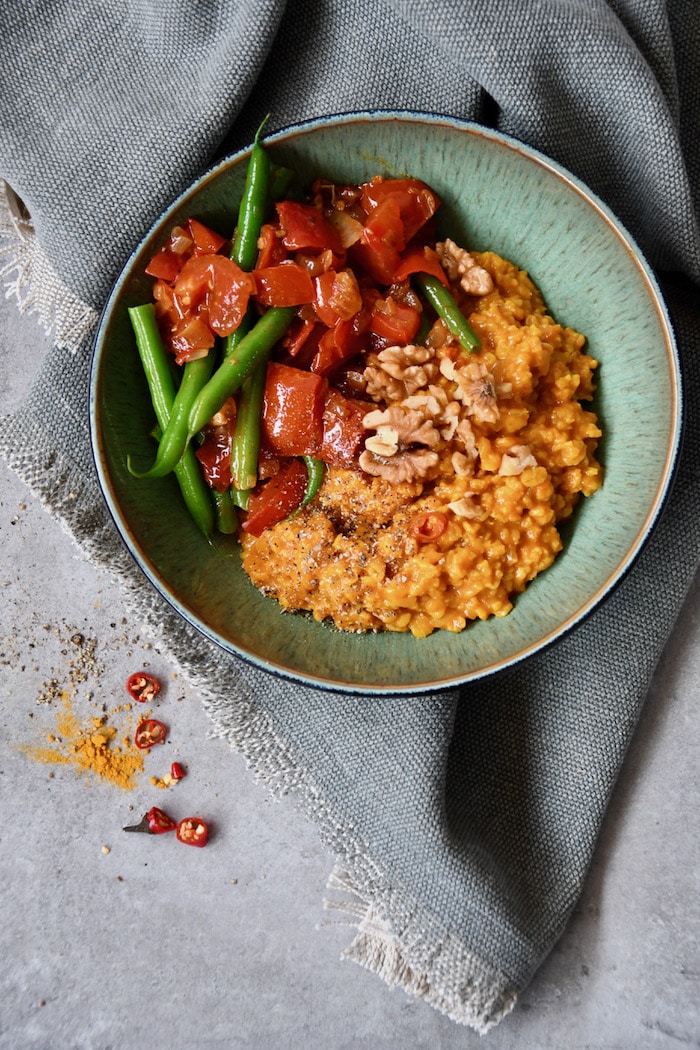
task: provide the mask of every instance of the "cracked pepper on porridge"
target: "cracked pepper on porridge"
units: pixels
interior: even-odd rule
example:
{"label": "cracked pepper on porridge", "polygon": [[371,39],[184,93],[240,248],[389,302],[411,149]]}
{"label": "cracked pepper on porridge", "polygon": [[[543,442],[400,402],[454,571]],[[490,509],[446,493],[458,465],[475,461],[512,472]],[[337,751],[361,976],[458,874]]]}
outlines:
{"label": "cracked pepper on porridge", "polygon": [[[215,498],[218,519],[204,518],[203,528],[238,532],[245,571],[257,588],[290,611],[304,610],[347,631],[401,630],[422,638],[439,628],[460,632],[470,620],[507,615],[517,594],[563,549],[557,525],[569,517],[581,495],[592,495],[602,484],[602,470],[594,455],[601,431],[590,408],[597,362],[584,351],[585,336],[554,321],[528,274],[493,252],[468,252],[450,239],[436,240],[433,217],[441,202],[420,180],[376,177],[357,187],[317,181],[307,201],[280,200],[256,232],[248,261],[222,237],[195,220],[177,229],[146,270],[154,276],[155,315],[163,343],[184,369],[206,371],[189,415],[189,438],[198,430],[197,465]],[[217,354],[244,360],[237,381],[224,384]],[[250,365],[244,351],[256,338],[266,345]],[[238,231],[247,223],[243,200]]]}

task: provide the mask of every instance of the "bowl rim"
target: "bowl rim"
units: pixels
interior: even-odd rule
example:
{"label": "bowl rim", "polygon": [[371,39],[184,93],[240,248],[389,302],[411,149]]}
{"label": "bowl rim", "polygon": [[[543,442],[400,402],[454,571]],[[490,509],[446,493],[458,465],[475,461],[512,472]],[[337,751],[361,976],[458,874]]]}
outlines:
{"label": "bowl rim", "polygon": [[654,271],[636,241],[609,206],[577,176],[546,154],[506,133],[469,120],[427,110],[377,109],[339,112],[298,121],[265,135],[265,144],[271,146],[316,128],[365,122],[392,121],[443,126],[496,143],[524,156],[563,181],[597,213],[623,246],[643,281],[665,334],[665,344],[671,380],[671,423],[664,464],[655,496],[639,528],[635,540],[609,577],[574,614],[547,634],[509,656],[473,670],[441,680],[388,685],[366,682],[346,682],[292,669],[263,657],[223,636],[193,613],[153,568],[122,513],[101,449],[99,398],[102,337],[114,304],[132,277],[132,266],[144,247],[191,195],[234,164],[240,163],[250,154],[253,143],[223,156],[200,172],[155,218],[123,264],[100,314],[93,342],[89,384],[89,421],[92,454],[102,495],[119,534],[137,567],[171,608],[201,634],[225,652],[276,677],[326,691],[347,694],[378,696],[424,695],[456,688],[514,667],[555,644],[581,625],[622,583],[648,541],[665,508],[676,474],[684,430],[684,393],[679,355],[672,321]]}

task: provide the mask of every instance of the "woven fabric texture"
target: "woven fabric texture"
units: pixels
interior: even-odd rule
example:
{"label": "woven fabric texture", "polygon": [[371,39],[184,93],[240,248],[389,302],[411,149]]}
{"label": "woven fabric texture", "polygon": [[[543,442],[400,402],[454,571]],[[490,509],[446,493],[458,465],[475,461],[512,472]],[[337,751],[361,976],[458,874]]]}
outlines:
{"label": "woven fabric texture", "polygon": [[[700,9],[685,0],[502,0],[287,0],[129,0],[118,6],[99,0],[10,0],[0,27],[0,174],[9,186],[0,233],[0,271],[22,306],[36,311],[56,331],[55,348],[38,367],[31,395],[0,431],[2,453],[91,557],[120,578],[131,605],[197,685],[215,726],[279,792],[294,792],[317,824],[334,858],[333,899],[353,895],[359,923],[347,955],[482,1032],[503,1018],[565,927],[586,875],[601,822],[656,663],[699,563],[700,372],[698,190]],[[268,676],[220,653],[172,614],[132,565],[105,511],[92,469],[86,405],[92,336],[99,311],[127,256],[163,208],[209,163],[250,141],[261,117],[270,112],[269,130],[318,115],[375,107],[440,112],[488,124],[544,151],[588,183],[628,227],[655,267],[677,332],[687,398],[685,445],[667,510],[634,568],[601,609],[558,645],[508,671],[459,691],[402,700],[330,695]]]}

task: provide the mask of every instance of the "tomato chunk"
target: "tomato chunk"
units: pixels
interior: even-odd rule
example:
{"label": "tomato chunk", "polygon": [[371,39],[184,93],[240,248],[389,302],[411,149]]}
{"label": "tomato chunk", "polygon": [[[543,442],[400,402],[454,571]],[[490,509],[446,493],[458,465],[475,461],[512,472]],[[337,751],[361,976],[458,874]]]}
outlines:
{"label": "tomato chunk", "polygon": [[419,179],[387,179],[379,177],[362,185],[362,203],[368,214],[381,208],[386,201],[391,200],[399,212],[405,243],[411,240],[421,228],[436,212],[441,202],[433,190]]}
{"label": "tomato chunk", "polygon": [[224,336],[231,334],[239,325],[247,309],[249,298],[255,291],[255,283],[251,275],[242,271],[233,260],[221,255],[193,255],[184,265],[174,285],[175,296],[185,311],[195,312],[203,303],[206,307],[209,325],[216,334]]}
{"label": "tomato chunk", "polygon": [[316,293],[314,306],[316,313],[321,321],[331,328],[340,320],[349,320],[362,309],[363,302],[359,287],[355,276],[351,270],[345,269],[338,272],[334,269],[330,269],[315,278]]}
{"label": "tomato chunk", "polygon": [[301,505],[306,491],[308,473],[305,463],[300,459],[288,459],[281,466],[279,472],[263,483],[258,485],[250,495],[249,511],[242,525],[244,530],[254,536],[259,536],[267,529],[285,519]]}
{"label": "tomato chunk", "polygon": [[166,246],[156,253],[145,268],[145,273],[156,278],[164,281],[170,283],[174,282],[177,277],[184,262],[184,258],[174,252]]}
{"label": "tomato chunk", "polygon": [[196,449],[195,454],[202,467],[205,479],[210,488],[225,493],[230,487],[232,482],[231,469],[231,450],[236,418],[236,404],[233,398],[229,398],[215,418],[215,422],[208,424],[204,429],[204,438],[200,446]]}
{"label": "tomato chunk", "polygon": [[278,224],[267,223],[262,225],[258,239],[258,251],[257,268],[265,268],[276,265],[287,258],[287,251],[282,241],[282,232]]}
{"label": "tomato chunk", "polygon": [[256,300],[266,306],[296,306],[313,302],[315,298],[315,290],[313,281],[307,270],[292,260],[287,260],[273,266],[254,270],[253,275],[257,284]]}
{"label": "tomato chunk", "polygon": [[187,225],[192,238],[195,254],[214,254],[220,251],[226,242],[225,238],[195,218],[190,218]]}
{"label": "tomato chunk", "polygon": [[196,315],[187,316],[182,322],[176,322],[171,328],[169,338],[171,348],[175,356],[176,364],[182,364],[206,356],[215,343],[215,337],[211,329],[201,315]]}
{"label": "tomato chunk", "polygon": [[270,362],[267,367],[262,420],[262,439],[267,450],[280,457],[314,455],[321,442],[323,434],[323,412],[328,382],[320,376],[285,364]]}
{"label": "tomato chunk", "polygon": [[436,277],[449,289],[449,282],[436,252],[429,246],[413,245],[402,254],[399,265],[394,275],[394,282],[399,283],[407,279],[411,274],[422,272],[430,274]]}
{"label": "tomato chunk", "polygon": [[391,343],[402,344],[412,343],[420,326],[420,313],[416,307],[396,301],[391,295],[384,298],[380,298],[375,302],[370,321],[370,331]]}
{"label": "tomato chunk", "polygon": [[362,423],[363,417],[373,408],[368,403],[346,397],[333,387],[328,390],[323,416],[323,439],[317,456],[329,465],[350,466],[356,462],[363,447],[365,433]]}
{"label": "tomato chunk", "polygon": [[276,203],[277,213],[284,233],[283,242],[286,248],[294,250],[303,249],[329,249],[338,254],[342,254],[343,250],[342,240],[338,231],[324,216],[318,209],[311,205],[288,200]]}

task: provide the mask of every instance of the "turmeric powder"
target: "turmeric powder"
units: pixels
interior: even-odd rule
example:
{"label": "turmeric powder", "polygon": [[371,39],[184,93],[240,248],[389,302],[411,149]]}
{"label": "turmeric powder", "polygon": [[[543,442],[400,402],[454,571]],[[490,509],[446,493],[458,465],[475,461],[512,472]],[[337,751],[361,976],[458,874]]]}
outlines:
{"label": "turmeric powder", "polygon": [[[63,707],[56,714],[56,731],[48,734],[48,743],[56,746],[44,747],[25,746],[21,750],[34,760],[48,764],[59,763],[73,766],[79,773],[93,773],[105,781],[125,790],[132,790],[144,768],[143,754],[134,746],[131,736],[125,735],[122,739],[122,746],[114,743],[118,729],[108,724],[108,715],[91,718],[84,726],[75,715],[69,694],[63,693]],[[117,708],[112,714],[123,709]]]}

